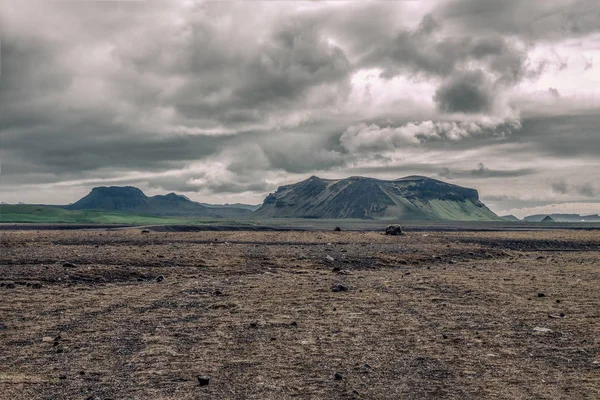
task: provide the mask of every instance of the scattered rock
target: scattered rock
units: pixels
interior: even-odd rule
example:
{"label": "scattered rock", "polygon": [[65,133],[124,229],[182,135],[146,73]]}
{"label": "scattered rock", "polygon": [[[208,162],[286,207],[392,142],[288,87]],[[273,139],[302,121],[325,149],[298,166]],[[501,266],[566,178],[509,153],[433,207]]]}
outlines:
{"label": "scattered rock", "polygon": [[30,287],[34,289],[40,289],[42,288],[42,284],[40,283],[32,283]]}
{"label": "scattered rock", "polygon": [[15,284],[11,283],[9,283],[4,286],[8,289],[12,289],[16,288]]}
{"label": "scattered rock", "polygon": [[57,377],[61,380],[63,380],[67,379],[67,376],[64,374],[62,374]]}
{"label": "scattered rock", "polygon": [[297,323],[298,322],[294,321],[289,324],[293,327],[297,327]]}
{"label": "scattered rock", "polygon": [[385,228],[385,234],[388,235],[396,235],[394,236],[404,235],[404,231],[403,231],[401,226],[399,225],[390,225]]}
{"label": "scattered rock", "polygon": [[561,313],[557,315],[553,314],[548,314],[548,318],[554,319],[558,319],[566,317],[564,313]]}
{"label": "scattered rock", "polygon": [[343,375],[341,373],[337,372],[334,375],[334,380],[338,380],[337,381],[343,380]]}
{"label": "scattered rock", "polygon": [[333,272],[334,272],[341,275],[349,275],[352,273],[349,270],[341,269],[338,268],[336,271],[334,267],[335,272],[334,270]]}
{"label": "scattered rock", "polygon": [[143,234],[149,234],[150,232],[149,230],[145,229],[144,229],[140,232]]}
{"label": "scattered rock", "polygon": [[341,284],[336,284],[332,286],[331,290],[334,292],[344,292],[349,290],[349,288],[348,287]]}
{"label": "scattered rock", "polygon": [[42,342],[53,342],[54,340],[53,338],[48,336],[44,336],[42,339]]}
{"label": "scattered rock", "polygon": [[334,267],[332,270],[332,272],[337,273],[341,271],[341,268],[339,267]]}
{"label": "scattered rock", "polygon": [[547,296],[543,293],[541,292],[537,294],[537,297],[540,298],[546,297]]}
{"label": "scattered rock", "polygon": [[551,329],[542,327],[534,327],[533,330],[534,333],[538,334],[542,334],[551,333],[552,331]]}
{"label": "scattered rock", "polygon": [[217,289],[213,292],[213,296],[223,296],[224,294],[221,290]]}
{"label": "scattered rock", "polygon": [[197,377],[199,385],[200,386],[205,386],[209,385],[210,379],[210,378],[211,377],[202,375]]}
{"label": "scattered rock", "polygon": [[163,275],[161,275],[156,278],[156,282],[161,282],[165,280],[163,279],[165,279]]}
{"label": "scattered rock", "polygon": [[328,255],[327,254],[326,259],[329,262],[334,262],[335,260],[332,256]]}
{"label": "scattered rock", "polygon": [[75,264],[70,262],[64,262],[62,265],[63,267],[68,268],[76,268],[79,267]]}
{"label": "scattered rock", "polygon": [[334,229],[335,232],[340,232],[343,230],[338,226],[337,225]]}

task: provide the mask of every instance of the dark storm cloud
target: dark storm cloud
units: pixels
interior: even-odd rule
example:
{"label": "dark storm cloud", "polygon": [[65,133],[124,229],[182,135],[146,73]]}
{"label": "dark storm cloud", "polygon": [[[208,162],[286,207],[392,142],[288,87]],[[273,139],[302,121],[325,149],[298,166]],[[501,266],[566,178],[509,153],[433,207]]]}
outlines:
{"label": "dark storm cloud", "polygon": [[500,1],[492,0],[457,0],[449,2],[435,14],[440,17],[456,23],[462,29],[479,34],[492,32],[507,35],[518,35],[530,40],[546,40],[563,39],[569,37],[576,37],[600,31],[600,11],[596,0],[558,0],[549,2],[535,1],[507,0]]}
{"label": "dark storm cloud", "polygon": [[367,66],[384,67],[384,76],[390,77],[406,72],[419,75],[444,76],[464,70],[469,62],[480,62],[492,73],[497,74],[497,79],[508,82],[517,82],[527,74],[536,72],[528,71],[527,56],[525,51],[507,39],[497,35],[474,37],[468,34],[462,34],[450,36],[438,34],[443,24],[430,15],[424,17],[417,29],[413,31],[401,30],[396,36],[385,41],[363,58],[362,63]]}
{"label": "dark storm cloud", "polygon": [[493,86],[488,80],[482,71],[467,71],[452,76],[441,85],[436,92],[434,98],[438,108],[441,112],[454,113],[458,112],[465,113],[482,113],[490,110],[493,103]]}

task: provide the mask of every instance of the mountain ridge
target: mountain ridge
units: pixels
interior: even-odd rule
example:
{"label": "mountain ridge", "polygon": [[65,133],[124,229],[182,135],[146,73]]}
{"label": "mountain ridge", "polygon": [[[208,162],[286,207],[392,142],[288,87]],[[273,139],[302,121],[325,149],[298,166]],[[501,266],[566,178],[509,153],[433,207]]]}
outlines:
{"label": "mountain ridge", "polygon": [[232,207],[219,208],[206,206],[193,201],[186,197],[172,192],[165,195],[146,196],[139,188],[131,186],[102,186],[93,188],[90,193],[76,202],[65,207],[70,210],[92,210],[115,211],[123,211],[148,215],[165,216],[216,217],[244,217],[252,213],[248,209]]}
{"label": "mountain ridge", "polygon": [[431,178],[415,175],[391,180],[383,180],[374,178],[357,176],[341,179],[326,179],[313,176],[301,182],[279,187],[277,191],[268,195],[262,205],[253,215],[261,217],[308,218],[340,218],[406,220],[427,220],[500,221],[501,219],[481,202],[477,190],[451,184]]}

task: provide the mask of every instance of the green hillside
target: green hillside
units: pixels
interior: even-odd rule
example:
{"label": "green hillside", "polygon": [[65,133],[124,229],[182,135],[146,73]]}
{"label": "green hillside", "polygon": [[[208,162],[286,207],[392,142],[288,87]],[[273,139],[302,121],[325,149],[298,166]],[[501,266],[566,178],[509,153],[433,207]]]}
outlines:
{"label": "green hillside", "polygon": [[75,223],[120,224],[163,224],[180,223],[187,221],[182,218],[177,218],[157,217],[120,212],[110,212],[95,210],[69,210],[58,207],[34,205],[0,205],[0,223]]}

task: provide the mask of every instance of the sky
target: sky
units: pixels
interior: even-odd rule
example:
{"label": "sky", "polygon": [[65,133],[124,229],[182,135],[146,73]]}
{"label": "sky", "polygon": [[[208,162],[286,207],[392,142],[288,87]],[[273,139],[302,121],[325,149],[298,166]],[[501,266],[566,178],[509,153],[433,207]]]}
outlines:
{"label": "sky", "polygon": [[536,213],[600,213],[600,7],[596,0],[512,0],[326,1],[198,1],[194,0],[100,1],[0,0],[0,202],[67,204],[78,200],[96,186],[137,186],[149,195],[175,191],[201,203],[259,203],[279,186],[311,177],[340,178],[359,175],[387,179],[423,175],[479,190],[482,201],[496,213],[523,216]]}

